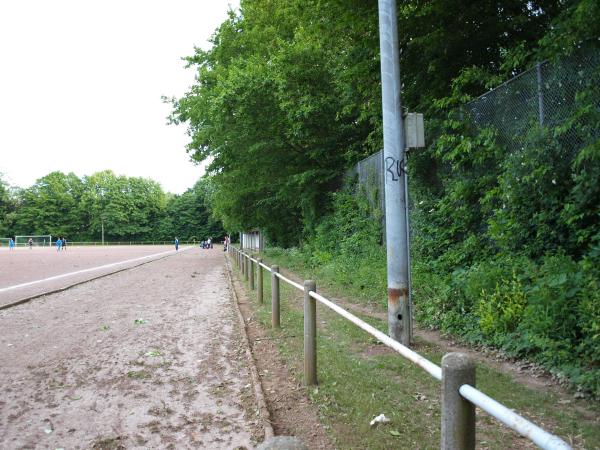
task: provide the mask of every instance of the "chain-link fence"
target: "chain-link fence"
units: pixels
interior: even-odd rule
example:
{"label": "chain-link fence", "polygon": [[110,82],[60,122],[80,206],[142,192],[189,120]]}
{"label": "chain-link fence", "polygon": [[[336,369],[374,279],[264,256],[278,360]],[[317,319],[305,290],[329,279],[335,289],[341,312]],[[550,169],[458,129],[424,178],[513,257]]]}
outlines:
{"label": "chain-link fence", "polygon": [[385,190],[383,174],[383,150],[376,153],[358,162],[354,169],[349,171],[349,175],[357,177],[357,181],[360,188],[366,196],[372,208],[379,208],[383,212],[385,209]]}
{"label": "chain-link fence", "polygon": [[[576,109],[576,95],[588,86],[595,76],[600,66],[600,52],[589,50],[562,60],[556,64],[545,62],[541,63],[467,104],[464,109],[472,118],[474,123],[481,128],[490,126],[498,130],[498,140],[510,151],[518,150],[522,147],[530,129],[534,127],[554,127],[562,124]],[[575,130],[566,130],[562,140],[574,150],[578,150],[583,143]],[[600,105],[600,97],[595,103]]]}
{"label": "chain-link fence", "polygon": [[[594,49],[581,52],[554,64],[547,62],[540,63],[467,104],[462,111],[469,115],[478,128],[491,127],[497,130],[498,141],[510,152],[518,151],[523,147],[531,129],[539,127],[553,127],[561,125],[573,114],[577,107],[577,94],[599,79],[600,65],[600,51]],[[358,177],[358,183],[373,204],[378,204],[384,212],[384,188],[383,152],[379,151],[358,163],[350,172]],[[594,131],[591,135],[583,135],[574,128],[568,128],[561,136],[562,143],[570,148],[572,152],[577,152],[591,140],[600,138],[597,132],[600,127],[592,127]],[[592,101],[600,109],[600,95]]]}

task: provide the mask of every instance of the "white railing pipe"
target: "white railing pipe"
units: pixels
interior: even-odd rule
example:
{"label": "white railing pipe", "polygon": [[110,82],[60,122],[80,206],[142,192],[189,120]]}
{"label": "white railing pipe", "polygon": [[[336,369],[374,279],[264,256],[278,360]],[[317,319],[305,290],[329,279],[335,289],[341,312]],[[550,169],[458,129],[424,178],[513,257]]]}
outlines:
{"label": "white railing pipe", "polygon": [[415,352],[363,321],[344,309],[315,292],[310,292],[310,296],[355,324],[376,338],[385,345],[393,349],[409,360],[413,362],[417,365],[422,368],[433,377],[438,380],[442,380],[442,372],[441,368]]}
{"label": "white railing pipe", "polygon": [[541,448],[547,450],[564,450],[571,449],[571,446],[558,437],[552,434],[547,432],[528,420],[506,407],[470,385],[466,384],[459,388],[460,395],[516,432],[529,439]]}
{"label": "white railing pipe", "polygon": [[293,281],[287,278],[281,274],[279,273],[277,273],[277,277],[296,288],[299,290],[304,291],[304,287],[300,284]]}

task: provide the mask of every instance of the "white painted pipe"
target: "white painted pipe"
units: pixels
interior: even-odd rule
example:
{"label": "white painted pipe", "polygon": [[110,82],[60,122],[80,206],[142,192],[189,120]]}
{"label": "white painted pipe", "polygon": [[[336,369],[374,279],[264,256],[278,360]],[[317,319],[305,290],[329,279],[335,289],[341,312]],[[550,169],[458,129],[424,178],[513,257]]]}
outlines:
{"label": "white painted pipe", "polygon": [[570,450],[571,446],[558,437],[552,434],[547,432],[536,425],[488,396],[470,385],[466,384],[460,387],[459,391],[462,396],[513,430],[529,439],[541,448],[547,450]]}
{"label": "white painted pipe", "polygon": [[302,291],[304,291],[304,287],[300,284],[293,281],[287,278],[279,273],[277,273],[276,276],[282,280],[293,286]]}
{"label": "white painted pipe", "polygon": [[441,368],[415,352],[363,321],[344,309],[318,294],[314,292],[310,292],[311,296],[321,303],[339,314],[369,333],[387,346],[393,349],[409,360],[415,363],[436,379],[441,381],[442,377],[442,372]]}

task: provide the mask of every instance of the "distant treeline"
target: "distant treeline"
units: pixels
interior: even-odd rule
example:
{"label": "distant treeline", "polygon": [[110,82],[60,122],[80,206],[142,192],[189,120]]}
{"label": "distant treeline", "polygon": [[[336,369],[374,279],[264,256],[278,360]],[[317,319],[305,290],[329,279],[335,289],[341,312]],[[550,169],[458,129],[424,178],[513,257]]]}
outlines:
{"label": "distant treeline", "polygon": [[148,240],[171,240],[178,236],[179,240],[216,238],[225,234],[219,220],[213,219],[209,205],[209,198],[211,194],[211,184],[209,180],[202,179],[180,196],[163,192],[160,184],[150,179],[115,175],[112,171],[102,171],[80,179],[72,173],[53,172],[37,180],[30,188],[9,187],[0,177],[0,237],[34,234],[50,234],[54,236],[64,236],[71,241],[81,241],[100,240],[104,229],[104,237],[106,241],[129,240],[133,241]]}

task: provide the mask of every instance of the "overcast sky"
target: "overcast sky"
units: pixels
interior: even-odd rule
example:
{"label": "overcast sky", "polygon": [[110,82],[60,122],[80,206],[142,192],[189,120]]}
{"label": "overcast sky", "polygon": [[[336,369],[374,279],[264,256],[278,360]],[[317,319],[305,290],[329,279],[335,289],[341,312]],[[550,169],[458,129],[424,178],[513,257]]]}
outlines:
{"label": "overcast sky", "polygon": [[238,8],[239,0],[0,0],[0,170],[9,184],[24,187],[32,185],[36,179],[56,170],[81,176],[108,169],[123,175],[148,177],[160,182],[165,192],[182,193],[203,174],[203,168],[193,165],[185,151],[186,127],[165,124],[171,107],[161,102],[161,95],[180,97],[194,82],[194,70],[185,69],[181,57],[193,54],[194,46],[209,48],[208,39],[225,19],[229,7]]}

